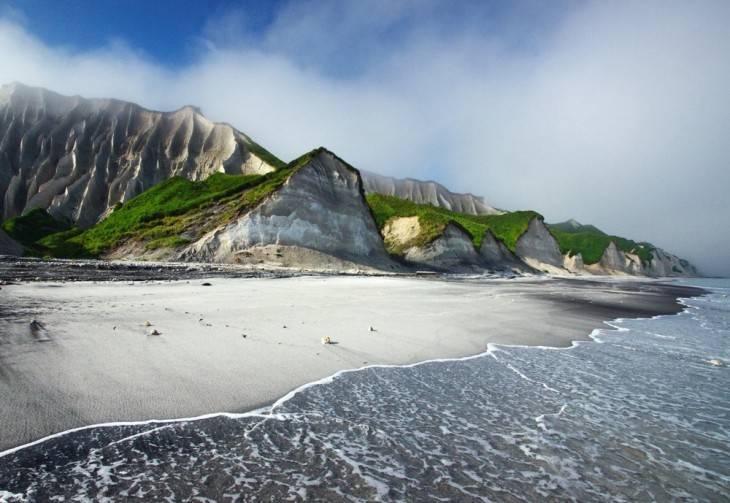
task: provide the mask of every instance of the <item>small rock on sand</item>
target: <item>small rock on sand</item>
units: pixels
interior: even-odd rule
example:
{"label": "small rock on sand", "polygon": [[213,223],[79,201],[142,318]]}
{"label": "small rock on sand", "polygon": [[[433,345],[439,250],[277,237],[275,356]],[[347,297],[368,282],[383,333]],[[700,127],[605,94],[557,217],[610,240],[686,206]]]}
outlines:
{"label": "small rock on sand", "polygon": [[33,319],[30,323],[30,328],[31,334],[35,339],[36,341],[41,342],[50,341],[45,325],[43,323]]}
{"label": "small rock on sand", "polygon": [[152,329],[149,333],[148,335],[155,336],[161,335],[161,333],[156,329]]}
{"label": "small rock on sand", "polygon": [[329,336],[323,336],[321,340],[322,344],[325,345],[331,344],[331,340]]}
{"label": "small rock on sand", "polygon": [[376,331],[373,326],[369,326],[368,330],[371,332]]}

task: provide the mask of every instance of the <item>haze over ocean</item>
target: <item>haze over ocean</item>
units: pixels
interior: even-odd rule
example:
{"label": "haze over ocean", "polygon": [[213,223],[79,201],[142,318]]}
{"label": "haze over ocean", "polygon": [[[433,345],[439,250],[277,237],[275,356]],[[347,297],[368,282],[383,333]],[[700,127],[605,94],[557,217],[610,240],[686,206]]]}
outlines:
{"label": "haze over ocean", "polygon": [[174,110],[188,104],[198,105],[210,119],[231,123],[287,162],[322,144],[356,167],[389,176],[434,179],[454,191],[484,195],[488,204],[508,210],[536,210],[551,224],[573,218],[612,234],[649,242],[695,263],[704,274],[730,276],[727,188],[730,184],[730,123],[727,104],[730,100],[730,3],[720,0],[683,1],[541,2],[462,1],[342,2],[336,0],[103,2],[28,0],[0,0],[0,83],[19,81],[66,94],[131,100],[151,109]]}
{"label": "haze over ocean", "polygon": [[[699,280],[700,285],[711,290],[710,296],[685,300],[687,308],[682,314],[611,323],[616,329],[595,330],[592,341],[561,349],[494,346],[484,355],[458,360],[428,362],[406,367],[373,367],[342,373],[294,392],[268,409],[238,416],[220,416],[194,421],[102,427],[69,433],[0,458],[0,500],[48,499],[54,496],[87,499],[134,497],[177,500],[207,497],[216,499],[259,498],[343,501],[434,501],[440,498],[462,501],[569,501],[724,501],[730,490],[730,422],[726,405],[730,400],[730,374],[727,367],[712,367],[710,358],[730,361],[730,281]],[[35,469],[22,469],[32,461]]]}

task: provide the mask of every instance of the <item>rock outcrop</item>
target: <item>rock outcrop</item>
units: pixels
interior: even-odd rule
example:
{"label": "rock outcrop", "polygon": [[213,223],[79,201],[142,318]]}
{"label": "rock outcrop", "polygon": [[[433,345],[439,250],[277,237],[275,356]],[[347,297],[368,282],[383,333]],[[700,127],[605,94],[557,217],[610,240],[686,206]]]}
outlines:
{"label": "rock outcrop", "polygon": [[471,237],[465,229],[453,222],[447,224],[440,236],[431,242],[424,246],[408,248],[405,252],[404,257],[407,261],[418,266],[425,266],[434,269],[455,272],[460,272],[480,270],[484,268],[479,256],[474,247]]}
{"label": "rock outcrop", "polygon": [[[690,263],[647,243],[634,243],[628,240],[611,236],[592,225],[584,225],[572,219],[565,222],[554,224],[549,224],[550,230],[565,234],[582,234],[588,238],[599,236],[609,241],[598,262],[591,264],[585,264],[582,255],[578,254],[574,256],[565,255],[562,267],[575,274],[614,275],[627,275],[657,277],[675,277],[679,276],[694,277],[698,275],[697,271]],[[639,248],[652,250],[651,260],[646,260],[646,255],[642,258],[636,253],[631,253],[621,250],[617,245],[615,240],[622,240],[626,246],[634,246],[635,250]]]}
{"label": "rock outcrop", "polygon": [[546,271],[552,274],[568,272],[563,267],[563,256],[561,253],[557,242],[547,229],[542,220],[538,218],[534,218],[529,224],[527,229],[517,241],[515,247],[516,255],[522,260],[530,266],[538,270]]}
{"label": "rock outcrop", "polygon": [[585,270],[594,274],[609,275],[641,275],[643,271],[641,260],[637,255],[626,253],[618,249],[615,243],[612,240],[604,251],[600,260],[597,264],[586,265]]}
{"label": "rock outcrop", "polygon": [[491,231],[487,231],[478,250],[475,250],[471,235],[459,224],[452,222],[448,223],[437,238],[424,245],[418,245],[420,229],[419,216],[391,218],[382,229],[387,250],[396,251],[409,263],[416,267],[453,272],[481,272],[487,270],[497,270],[525,272],[532,270],[514,254]]}
{"label": "rock outcrop", "polygon": [[386,270],[398,269],[398,265],[387,253],[370,209],[364,198],[359,173],[328,151],[319,150],[276,191],[255,208],[227,226],[214,230],[182,252],[181,258],[189,260],[227,262],[244,262],[253,260],[278,261],[285,264],[290,260],[321,262],[326,255],[343,261]]}
{"label": "rock outcrop", "polygon": [[579,253],[571,257],[568,253],[564,257],[563,263],[563,267],[568,271],[574,274],[585,274],[585,265],[583,259],[582,254]]}
{"label": "rock outcrop", "polygon": [[362,171],[363,186],[366,194],[378,193],[412,201],[419,204],[429,204],[462,213],[477,215],[495,215],[504,214],[505,212],[492,207],[486,204],[483,198],[469,194],[452,193],[442,185],[432,181],[421,181],[413,179],[397,179],[368,172]]}
{"label": "rock outcrop", "polygon": [[620,250],[612,240],[598,263],[577,267],[573,272],[578,274],[613,275],[624,275],[658,277],[695,277],[699,274],[694,267],[688,262],[657,248],[652,253],[652,260],[644,263],[638,255]]}
{"label": "rock outcrop", "polygon": [[653,259],[644,269],[645,274],[656,277],[670,277],[674,276],[681,277],[697,277],[699,274],[695,267],[687,261],[658,248],[653,251]]}
{"label": "rock outcrop", "polygon": [[491,230],[488,230],[482,240],[478,253],[483,266],[492,269],[528,270],[529,269],[523,261],[508,249],[504,243],[495,237]]}
{"label": "rock outcrop", "polygon": [[204,117],[192,106],[168,113],[151,111],[131,103],[108,99],[90,99],[64,96],[42,89],[12,83],[0,88],[0,213],[4,221],[36,207],[46,208],[55,218],[87,228],[98,222],[115,204],[126,201],[161,181],[177,175],[193,180],[203,179],[213,172],[240,173],[264,173],[275,169],[266,159],[273,159],[244,134],[225,124],[215,124]]}
{"label": "rock outcrop", "polygon": [[23,253],[24,249],[22,245],[8,236],[3,229],[0,229],[0,255],[21,256]]}

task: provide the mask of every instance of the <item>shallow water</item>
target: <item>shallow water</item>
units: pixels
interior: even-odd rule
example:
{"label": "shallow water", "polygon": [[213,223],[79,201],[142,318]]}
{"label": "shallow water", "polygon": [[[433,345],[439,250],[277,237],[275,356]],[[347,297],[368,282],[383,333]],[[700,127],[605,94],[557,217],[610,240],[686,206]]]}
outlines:
{"label": "shallow water", "polygon": [[407,367],[374,367],[340,374],[285,398],[270,409],[238,417],[219,416],[193,421],[100,427],[68,433],[0,458],[0,501],[44,501],[54,496],[94,500],[142,499],[176,501],[198,497],[224,501],[272,501],[293,500],[352,501],[727,501],[730,493],[730,368],[710,365],[712,357],[730,363],[730,284],[717,283],[714,295],[686,301],[689,309],[680,315],[613,323],[619,329],[594,332],[597,343],[582,343],[566,350],[496,346],[483,356],[463,360],[433,362]]}

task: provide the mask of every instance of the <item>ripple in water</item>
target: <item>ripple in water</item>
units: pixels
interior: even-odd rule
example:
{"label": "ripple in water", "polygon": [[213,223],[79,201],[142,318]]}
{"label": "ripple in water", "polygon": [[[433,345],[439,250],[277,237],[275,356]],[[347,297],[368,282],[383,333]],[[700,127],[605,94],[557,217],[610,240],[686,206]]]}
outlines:
{"label": "ripple in water", "polygon": [[485,355],[465,360],[432,362],[410,367],[377,367],[343,373],[281,401],[270,410],[242,416],[218,416],[192,421],[100,427],[72,432],[0,458],[0,501],[44,501],[55,497],[115,501],[129,499],[172,501],[209,498],[217,501],[282,500],[361,501],[726,501],[730,490],[730,369],[712,367],[707,360],[716,357],[729,362],[730,302],[719,294],[687,302],[692,307],[681,315],[615,323],[619,330],[596,332],[597,343],[585,343],[565,350],[495,346]]}

